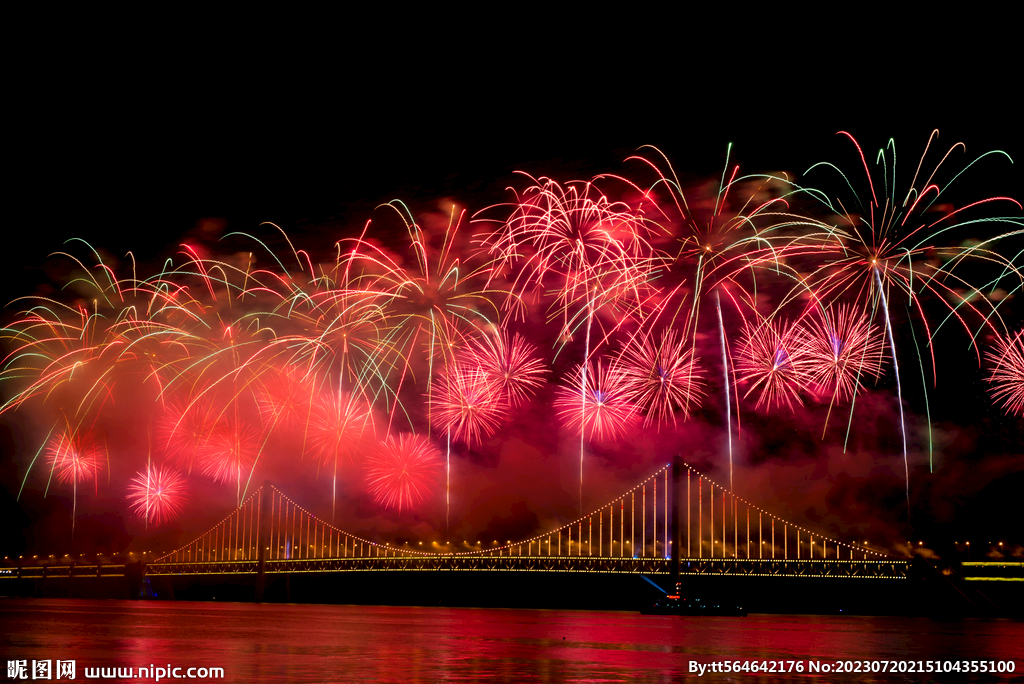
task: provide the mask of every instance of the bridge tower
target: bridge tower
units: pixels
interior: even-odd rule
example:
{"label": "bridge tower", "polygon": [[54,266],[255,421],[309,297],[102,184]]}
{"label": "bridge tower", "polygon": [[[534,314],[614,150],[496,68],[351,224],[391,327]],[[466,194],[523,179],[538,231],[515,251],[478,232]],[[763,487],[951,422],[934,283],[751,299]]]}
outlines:
{"label": "bridge tower", "polygon": [[258,512],[257,559],[257,574],[255,592],[255,602],[262,602],[264,597],[267,553],[271,532],[270,528],[271,522],[270,514],[272,499],[272,486],[270,480],[265,480],[262,488]]}
{"label": "bridge tower", "polygon": [[671,503],[672,507],[671,520],[671,544],[670,581],[674,583],[675,593],[678,597],[680,591],[681,571],[681,541],[682,537],[681,528],[680,499],[681,478],[684,466],[681,454],[677,453],[672,459],[671,490]]}

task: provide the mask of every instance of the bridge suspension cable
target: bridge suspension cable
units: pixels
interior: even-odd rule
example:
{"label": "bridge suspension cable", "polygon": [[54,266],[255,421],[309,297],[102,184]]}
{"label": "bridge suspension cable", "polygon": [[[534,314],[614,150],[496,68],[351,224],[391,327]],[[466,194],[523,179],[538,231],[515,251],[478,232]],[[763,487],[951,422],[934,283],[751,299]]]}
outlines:
{"label": "bridge suspension cable", "polygon": [[551,530],[520,541],[495,541],[493,546],[482,543],[451,551],[423,551],[357,536],[323,520],[268,483],[256,490],[242,505],[195,540],[159,558],[153,562],[191,563],[258,562],[262,546],[265,561],[353,558],[426,557],[545,557],[550,558],[597,557],[627,559],[671,559],[673,536],[669,513],[671,507],[685,508],[685,517],[679,512],[679,539],[681,559],[826,560],[884,558],[888,556],[857,545],[842,542],[781,518],[739,496],[683,461],[677,461],[686,472],[672,482],[686,491],[672,491],[669,482],[671,463],[591,512]]}

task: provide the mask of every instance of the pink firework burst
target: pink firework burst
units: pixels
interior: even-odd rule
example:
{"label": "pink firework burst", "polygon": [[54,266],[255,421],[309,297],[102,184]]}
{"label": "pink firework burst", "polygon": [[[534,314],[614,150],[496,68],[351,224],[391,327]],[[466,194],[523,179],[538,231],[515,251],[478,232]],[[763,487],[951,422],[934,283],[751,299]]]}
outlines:
{"label": "pink firework burst", "polygon": [[181,511],[187,499],[186,480],[179,472],[155,466],[149,466],[134,477],[129,485],[127,498],[134,513],[148,524],[160,525],[174,519]]}
{"label": "pink firework burst", "polygon": [[466,349],[464,356],[465,365],[480,369],[487,377],[489,381],[497,385],[505,402],[512,407],[518,406],[534,395],[538,388],[544,384],[543,376],[547,371],[542,361],[535,356],[536,347],[526,341],[517,333],[510,337],[506,330],[500,329],[493,334],[473,339]]}
{"label": "pink firework burst", "polygon": [[795,326],[766,319],[755,325],[745,322],[739,358],[736,364],[738,382],[750,384],[744,398],[756,393],[757,397],[756,407],[769,406],[785,406],[791,409],[803,403],[799,392],[808,385],[809,379],[805,348],[806,343]]}
{"label": "pink firework burst", "polygon": [[339,461],[352,462],[360,452],[364,441],[374,431],[370,408],[365,401],[347,392],[341,392],[322,396],[317,399],[310,415],[308,430],[311,449],[325,466]]}
{"label": "pink firework burst", "polygon": [[698,408],[703,395],[703,374],[697,364],[692,351],[676,331],[670,329],[663,332],[657,343],[651,334],[634,337],[624,349],[620,359],[620,366],[627,382],[629,398],[645,415],[645,427],[657,421],[671,421],[675,424],[675,412],[680,409],[685,417],[689,417],[691,408]]}
{"label": "pink firework burst", "polygon": [[451,432],[452,437],[471,446],[494,433],[500,423],[504,407],[501,387],[493,376],[477,366],[455,362],[435,379],[433,392],[429,399],[434,413],[443,428]]}
{"label": "pink firework burst", "polygon": [[48,449],[48,460],[51,470],[56,475],[58,482],[76,484],[96,479],[105,459],[105,451],[97,445],[93,435],[87,432],[72,433],[62,432],[52,440]]}
{"label": "pink firework burst", "polygon": [[636,417],[637,409],[630,399],[629,382],[622,369],[610,363],[603,364],[598,360],[587,373],[582,393],[580,379],[583,370],[578,365],[566,379],[567,385],[558,387],[555,402],[556,412],[563,425],[588,439],[597,441],[612,440],[624,434]]}
{"label": "pink firework burst", "polygon": [[443,464],[440,452],[426,437],[409,433],[403,433],[396,437],[389,435],[367,459],[367,479],[368,489],[377,502],[388,508],[411,508],[425,499],[440,480]]}
{"label": "pink firework burst", "polygon": [[1024,327],[1013,336],[999,337],[996,342],[994,351],[986,352],[986,360],[995,365],[988,378],[992,386],[991,391],[994,400],[1009,413],[1024,416]]}
{"label": "pink firework burst", "polygon": [[803,348],[809,381],[831,395],[833,401],[843,402],[850,399],[863,386],[862,380],[867,377],[878,379],[883,371],[885,346],[882,331],[871,324],[866,315],[857,312],[853,306],[840,305],[836,311],[828,309],[812,320],[803,332],[804,340]]}

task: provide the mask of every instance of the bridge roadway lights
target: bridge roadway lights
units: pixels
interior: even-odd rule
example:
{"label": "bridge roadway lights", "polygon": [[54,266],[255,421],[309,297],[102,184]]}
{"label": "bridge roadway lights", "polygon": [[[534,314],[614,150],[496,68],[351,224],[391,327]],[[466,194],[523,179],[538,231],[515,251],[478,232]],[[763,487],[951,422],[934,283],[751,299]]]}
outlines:
{"label": "bridge roadway lights", "polygon": [[[647,557],[637,558],[582,556],[396,556],[389,557],[270,560],[265,563],[265,574],[411,571],[415,572],[448,571],[574,572],[592,573],[673,575],[672,559]],[[847,579],[907,579],[909,574],[910,561],[898,560],[883,561],[819,559],[785,560],[681,558],[679,562],[680,577],[689,576],[782,577]],[[154,563],[147,567],[148,575],[249,575],[259,572],[259,563],[254,561],[224,561],[196,563]]]}

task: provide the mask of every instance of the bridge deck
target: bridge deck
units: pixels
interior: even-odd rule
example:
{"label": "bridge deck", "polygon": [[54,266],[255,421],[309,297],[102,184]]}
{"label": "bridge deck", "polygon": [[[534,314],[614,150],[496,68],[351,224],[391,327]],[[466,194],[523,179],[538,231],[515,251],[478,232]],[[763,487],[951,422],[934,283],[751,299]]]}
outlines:
{"label": "bridge deck", "polygon": [[[315,573],[385,571],[457,571],[568,572],[666,575],[671,572],[671,560],[663,558],[636,558],[577,556],[396,556],[388,557],[268,560],[264,571],[271,574],[288,573]],[[733,559],[685,558],[680,561],[680,574],[687,576],[721,576],[906,579],[911,562],[904,560],[772,559]],[[75,565],[53,564],[3,568],[0,580],[22,578],[95,578],[125,575],[125,565]],[[146,564],[144,573],[149,576],[255,574],[259,569],[258,561],[233,561],[185,562],[163,562]]]}
{"label": "bridge deck", "polygon": [[[574,572],[644,574],[670,574],[671,560],[661,558],[633,558],[578,556],[428,556],[276,560],[266,561],[266,573],[311,573],[369,571],[504,571],[527,572]],[[681,559],[680,574],[687,575],[781,576],[833,578],[907,578],[909,561],[896,561],[816,559],[792,560],[712,559]],[[147,566],[147,575],[181,575],[254,573],[258,571],[257,561],[224,561],[196,563],[155,563]]]}

